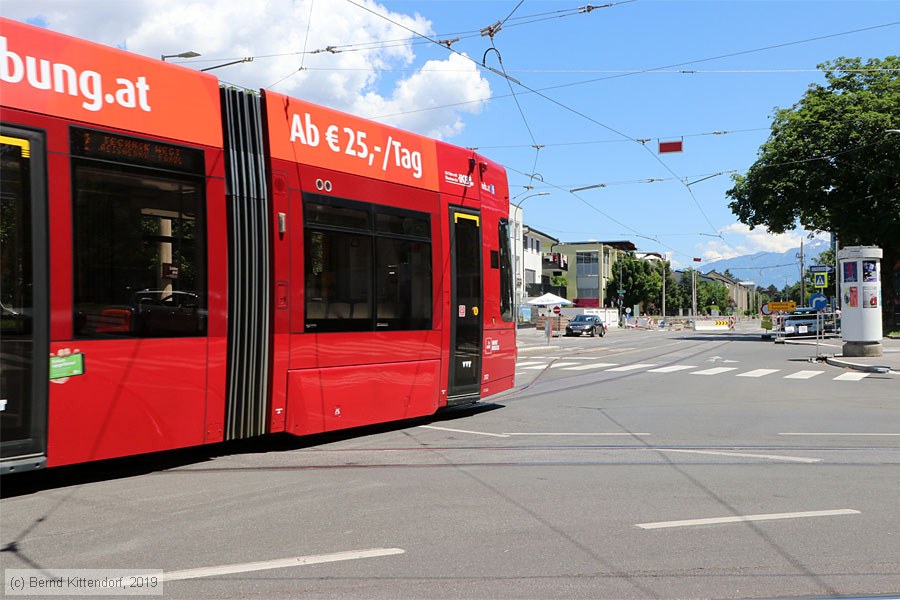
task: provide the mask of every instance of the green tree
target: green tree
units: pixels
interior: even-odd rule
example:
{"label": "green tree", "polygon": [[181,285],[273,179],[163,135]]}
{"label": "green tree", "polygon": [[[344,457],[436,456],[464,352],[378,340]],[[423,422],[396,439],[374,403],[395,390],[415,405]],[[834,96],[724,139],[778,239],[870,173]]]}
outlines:
{"label": "green tree", "polygon": [[716,307],[722,315],[726,313],[729,307],[728,301],[730,297],[727,288],[723,283],[716,281],[698,281],[697,290],[698,312],[702,313],[711,311],[712,307]]}
{"label": "green tree", "polygon": [[[900,127],[900,56],[890,56],[883,59],[838,58],[819,66],[825,73],[826,85],[812,84],[795,106],[775,111],[769,138],[761,147],[758,158],[745,175],[733,176],[735,186],[726,193],[733,200],[729,205],[740,221],[752,227],[764,226],[772,233],[782,233],[800,226],[813,231],[828,231],[837,234],[841,245],[878,245],[884,250],[882,298],[893,298],[891,273],[900,255],[900,195],[898,181],[900,170],[900,134],[887,132]],[[886,320],[893,317],[886,306]]]}
{"label": "green tree", "polygon": [[551,276],[551,286],[568,287],[568,282],[566,276],[556,275]]}
{"label": "green tree", "polygon": [[612,267],[613,278],[609,282],[606,289],[607,298],[618,298],[617,289],[625,289],[623,307],[629,307],[640,304],[643,312],[649,311],[651,305],[655,307],[661,302],[662,279],[662,271],[656,261],[641,260],[630,253],[616,260]]}

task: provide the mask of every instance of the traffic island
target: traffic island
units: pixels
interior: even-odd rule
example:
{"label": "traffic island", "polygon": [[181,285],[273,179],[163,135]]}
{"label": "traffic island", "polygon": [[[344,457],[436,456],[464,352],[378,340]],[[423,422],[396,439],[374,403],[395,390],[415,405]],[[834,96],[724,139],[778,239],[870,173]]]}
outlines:
{"label": "traffic island", "polygon": [[843,357],[879,357],[883,356],[883,345],[879,342],[862,342],[848,341],[843,344],[842,353]]}

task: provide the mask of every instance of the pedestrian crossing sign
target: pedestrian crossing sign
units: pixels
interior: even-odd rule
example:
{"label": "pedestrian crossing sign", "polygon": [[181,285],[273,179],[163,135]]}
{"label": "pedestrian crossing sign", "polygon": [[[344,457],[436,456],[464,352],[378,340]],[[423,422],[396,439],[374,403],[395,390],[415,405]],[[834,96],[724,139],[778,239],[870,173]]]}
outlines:
{"label": "pedestrian crossing sign", "polygon": [[814,288],[825,288],[828,284],[828,280],[827,273],[814,273]]}

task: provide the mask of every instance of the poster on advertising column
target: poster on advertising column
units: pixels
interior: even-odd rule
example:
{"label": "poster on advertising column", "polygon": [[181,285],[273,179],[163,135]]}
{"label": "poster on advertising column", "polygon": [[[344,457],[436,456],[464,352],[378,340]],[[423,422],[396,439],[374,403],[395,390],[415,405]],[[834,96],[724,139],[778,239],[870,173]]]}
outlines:
{"label": "poster on advertising column", "polygon": [[879,308],[879,303],[878,299],[880,294],[880,289],[876,286],[865,286],[863,289],[863,301],[862,308]]}
{"label": "poster on advertising column", "polygon": [[879,268],[880,264],[878,261],[870,260],[862,260],[863,270],[863,282],[879,282]]}
{"label": "poster on advertising column", "polygon": [[858,307],[858,286],[848,286],[848,293],[845,295],[844,302],[847,307],[856,308]]}

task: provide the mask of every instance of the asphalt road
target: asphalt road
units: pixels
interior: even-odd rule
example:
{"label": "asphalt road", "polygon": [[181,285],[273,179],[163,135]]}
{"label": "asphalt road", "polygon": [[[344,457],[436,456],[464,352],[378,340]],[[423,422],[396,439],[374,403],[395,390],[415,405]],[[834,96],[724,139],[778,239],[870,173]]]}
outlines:
{"label": "asphalt road", "polygon": [[157,569],[165,573],[164,598],[743,598],[868,596],[900,593],[900,377],[858,374],[810,360],[810,347],[768,344],[749,332],[710,334],[611,331],[605,339],[554,339],[549,348],[534,347],[520,354],[516,390],[485,404],[418,421],[307,439],[286,438],[181,452],[4,480],[0,512],[2,569]]}

